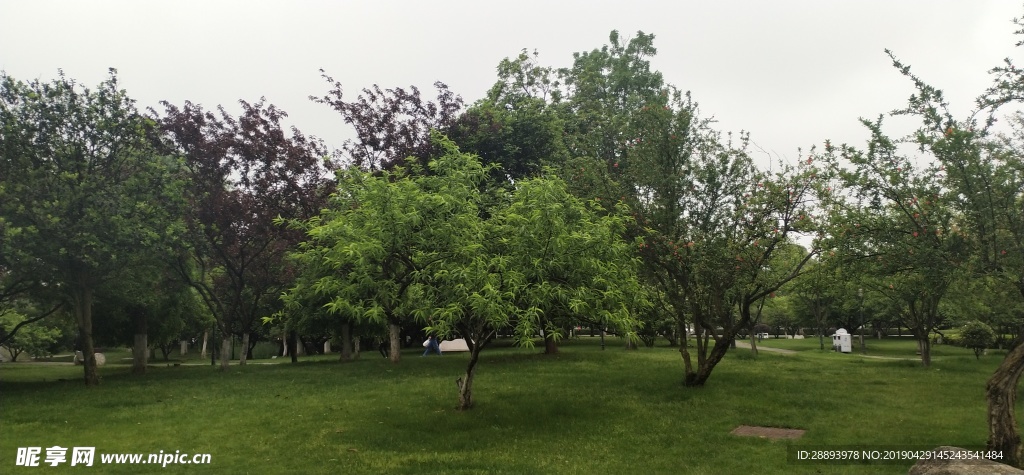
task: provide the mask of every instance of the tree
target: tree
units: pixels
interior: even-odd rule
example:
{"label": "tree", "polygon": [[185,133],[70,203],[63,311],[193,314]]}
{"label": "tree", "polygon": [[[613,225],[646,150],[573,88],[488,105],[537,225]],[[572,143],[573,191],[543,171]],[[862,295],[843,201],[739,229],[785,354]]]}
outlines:
{"label": "tree", "polygon": [[321,69],[322,78],[333,88],[323,97],[310,96],[311,100],[329,106],[343,116],[345,122],[355,128],[357,140],[347,140],[342,147],[345,157],[351,165],[368,170],[387,170],[404,165],[407,157],[416,157],[421,160],[420,166],[426,166],[426,161],[440,153],[430,138],[433,130],[446,131],[451,128],[463,107],[463,100],[440,81],[433,83],[438,92],[437,102],[425,101],[417,87],[382,89],[377,85],[364,89],[354,102],[344,101],[343,86]]}
{"label": "tree", "polygon": [[545,313],[589,315],[630,335],[633,330],[631,311],[637,286],[627,244],[621,238],[623,218],[601,217],[569,194],[563,182],[548,177],[520,181],[507,197],[485,213],[481,208],[491,203],[482,187],[487,171],[473,155],[461,153],[453,143],[439,136],[435,138],[444,155],[429,162],[430,173],[415,171],[416,160],[410,160],[411,172],[402,167],[376,174],[352,168],[341,173],[338,191],[320,217],[295,225],[305,230],[310,238],[295,256],[304,272],[312,276],[290,292],[286,299],[311,291],[331,299],[324,307],[341,318],[386,323],[392,330],[392,360],[398,361],[397,326],[403,321],[413,320],[438,336],[461,335],[470,347],[470,360],[463,377],[458,380],[460,409],[469,409],[473,403],[472,387],[480,354],[499,329],[513,327],[519,344],[531,346],[533,337],[544,324]]}
{"label": "tree", "polygon": [[166,266],[170,262],[165,258],[162,269],[156,260],[147,265],[142,261],[124,277],[125,282],[96,289],[95,307],[98,314],[104,315],[104,320],[97,323],[97,329],[102,335],[96,341],[102,345],[132,347],[133,364],[132,371],[136,374],[144,374],[148,365],[150,349],[155,347],[161,350],[166,362],[170,351],[180,340],[194,336],[196,327],[201,328],[209,324],[196,292],[173,273],[173,268]]}
{"label": "tree", "polygon": [[980,321],[974,320],[966,324],[961,328],[960,337],[964,346],[973,350],[977,358],[980,358],[981,353],[991,346],[995,341],[995,333],[992,328]]}
{"label": "tree", "polygon": [[[829,147],[829,160],[835,167],[849,199],[835,199],[833,218],[838,227],[836,231],[837,249],[849,265],[858,267],[861,272],[883,278],[875,290],[903,307],[904,323],[918,340],[923,366],[930,366],[930,334],[941,324],[940,304],[947,290],[958,277],[969,257],[968,239],[959,226],[960,218],[951,206],[956,197],[942,185],[939,166],[916,167],[914,158],[899,153],[898,142],[886,136],[880,118],[876,121],[862,121],[872,135],[865,151],[845,145],[838,150]],[[841,169],[834,152],[851,165],[852,169]]]}
{"label": "tree", "polygon": [[962,278],[950,292],[956,295],[952,297],[942,311],[950,315],[951,322],[960,325],[976,319],[992,327],[996,334],[995,347],[1005,349],[1021,334],[1021,322],[1024,322],[1024,299],[1020,293],[1001,278],[990,275],[969,275]]}
{"label": "tree", "polygon": [[825,350],[824,336],[835,311],[834,306],[841,297],[835,294],[842,277],[833,263],[834,259],[820,258],[810,263],[806,276],[792,285],[799,311],[812,316],[812,324],[818,336],[820,349]]}
{"label": "tree", "polygon": [[741,135],[738,144],[712,128],[710,121],[700,118],[697,106],[688,96],[668,89],[638,112],[623,160],[611,168],[623,170],[618,178],[627,188],[643,242],[641,249],[648,278],[662,289],[674,306],[681,334],[685,335],[690,322],[696,335],[696,366],[686,337],[681,347],[686,385],[702,386],[738,334],[746,334],[755,322],[758,303],[802,272],[802,268],[817,252],[799,252],[791,244],[792,237],[815,230],[819,219],[812,212],[823,180],[811,157],[797,167],[783,166],[774,174],[759,170],[745,151],[746,137]]}
{"label": "tree", "polygon": [[435,274],[435,284],[427,287],[437,292],[438,311],[429,329],[444,335],[457,331],[472,342],[469,367],[459,382],[459,409],[472,407],[472,383],[480,352],[500,328],[512,327],[518,344],[531,347],[536,331],[544,330],[546,344],[558,338],[561,332],[558,319],[587,319],[604,327],[611,327],[632,340],[638,325],[635,313],[646,310],[629,245],[622,238],[626,221],[620,216],[600,216],[596,206],[587,206],[569,193],[565,183],[553,177],[539,177],[518,183],[508,206],[495,213],[493,218],[479,222],[482,233],[467,240],[460,259],[448,261]]}
{"label": "tree", "polygon": [[563,336],[563,329],[589,322],[603,328],[621,328],[625,334],[639,326],[631,320],[633,314],[647,306],[641,289],[636,281],[631,255],[633,250],[623,239],[628,212],[624,205],[619,206],[616,213],[608,214],[594,201],[588,207],[570,194],[564,182],[547,176],[518,183],[510,205],[499,214],[500,230],[493,238],[506,245],[490,252],[508,257],[508,269],[515,272],[523,288],[515,290],[517,308],[536,309],[519,317],[515,330],[523,343],[537,331],[543,330],[546,353],[558,352],[554,342]]}
{"label": "tree", "polygon": [[[35,358],[48,353],[51,346],[62,336],[59,328],[47,325],[43,322],[39,322],[25,328],[3,341],[0,345],[7,350],[14,362],[23,351]],[[5,333],[28,319],[24,314],[9,309],[5,311],[0,311],[0,333]]]}
{"label": "tree", "polygon": [[48,84],[37,80],[25,84],[5,74],[0,77],[0,263],[18,280],[23,278],[45,287],[45,292],[59,292],[72,309],[77,321],[85,359],[84,382],[90,386],[98,384],[93,345],[93,293],[98,286],[116,278],[139,255],[153,252],[179,233],[174,224],[175,207],[183,193],[178,175],[180,161],[157,153],[152,146],[151,136],[155,123],[137,112],[131,99],[118,87],[115,70],[110,70],[110,76],[95,89],[82,88],[62,74]]}
{"label": "tree", "polygon": [[[42,283],[33,276],[42,274],[29,271],[14,273],[3,267],[10,264],[5,258],[3,253],[0,253],[0,314],[6,311],[12,311],[26,299],[32,296],[40,297],[40,293],[45,289]],[[44,300],[50,301],[55,300],[47,310],[26,318],[13,326],[0,331],[0,345],[13,338],[21,328],[41,320],[63,308],[64,304],[60,299],[60,294],[46,296]],[[0,217],[0,237],[5,231],[6,226],[5,220]],[[32,264],[23,262],[18,265]]]}
{"label": "tree", "polygon": [[[799,330],[801,326],[801,321],[793,308],[793,296],[783,295],[777,295],[765,298],[763,304],[759,303],[760,319],[755,319],[755,322],[759,321],[767,322],[769,325],[759,324],[770,328],[763,333],[773,333],[778,339],[783,335],[795,335]],[[760,325],[755,323],[754,328]]]}
{"label": "tree", "polygon": [[524,49],[517,58],[501,60],[498,66],[498,80],[488,92],[485,98],[472,105],[444,133],[465,152],[476,154],[484,164],[497,164],[490,169],[491,183],[509,185],[511,181],[539,176],[545,166],[560,168],[566,164],[567,150],[563,141],[564,123],[560,108],[561,92],[553,68],[538,65],[538,55],[535,51],[531,57]]}
{"label": "tree", "polygon": [[558,75],[567,90],[563,112],[566,122],[566,144],[573,157],[589,159],[592,165],[609,169],[622,158],[629,144],[632,115],[642,112],[644,106],[651,107],[659,95],[665,95],[663,78],[660,72],[651,70],[648,58],[656,54],[657,50],[653,45],[654,35],[638,31],[637,36],[622,44],[619,32],[613,30],[609,36],[609,45],[587,52],[574,53],[573,66],[558,71]]}
{"label": "tree", "polygon": [[494,99],[488,98],[476,103],[457,119],[448,134],[465,152],[477,154],[484,163],[498,165],[490,169],[491,183],[510,185],[512,181],[528,177],[540,176],[543,166],[550,166],[564,162],[565,149],[561,141],[562,129],[559,118],[554,109],[539,99],[525,98],[500,97]]}
{"label": "tree", "polygon": [[[603,48],[575,54],[573,65],[558,72],[565,91],[558,89],[569,158],[562,172],[576,196],[599,198],[609,211],[621,199],[636,213],[629,234],[640,238],[639,251],[644,260],[643,272],[660,309],[674,315],[684,343],[681,347],[687,385],[702,386],[737,334],[749,332],[757,303],[797,275],[814,251],[782,268],[781,261],[768,265],[793,236],[813,229],[817,220],[810,212],[821,180],[812,161],[774,173],[759,171],[745,151],[747,135],[734,139],[713,129],[713,120],[701,117],[695,100],[664,82],[661,74],[650,67],[649,58],[655,54],[654,36],[641,32],[625,43],[614,30]],[[686,341],[688,322],[698,331],[695,369]],[[708,346],[709,337],[717,340],[715,346]]]}
{"label": "tree", "polygon": [[[1019,105],[1024,95],[1024,72],[1007,59],[1004,65],[993,69],[994,83],[977,101],[979,110],[958,121],[950,111],[942,92],[912,73],[909,67],[889,53],[895,67],[913,82],[916,90],[905,107],[895,113],[916,117],[921,124],[910,140],[921,152],[928,153],[935,161],[936,177],[952,198],[948,204],[958,213],[957,232],[966,236],[977,265],[971,271],[995,277],[1024,296],[1024,175],[1021,164],[1024,123],[1019,112],[1009,115],[1012,134],[993,136],[991,128],[996,122],[997,110],[1008,105]],[[1019,335],[1009,352],[986,384],[989,432],[988,449],[1002,451],[1007,463],[1019,466],[1023,462],[1021,438],[1016,426],[1014,408],[1018,383],[1024,371],[1024,346]],[[988,109],[988,119],[981,125],[977,119],[978,112]],[[1024,34],[1024,21],[1018,19],[1014,22],[1021,28],[1016,34]]]}
{"label": "tree", "polygon": [[[16,312],[24,303],[26,299],[33,297],[48,303],[48,308],[28,316],[11,326],[0,327],[0,346],[17,336],[19,331],[28,326],[42,320],[64,308],[64,304],[59,293],[43,292],[45,288],[40,281],[34,279],[34,272],[22,272],[16,277],[10,272],[3,269],[4,256],[0,253],[0,316],[6,312]],[[4,220],[0,219],[0,236],[3,232]]]}
{"label": "tree", "polygon": [[[394,363],[400,360],[400,326],[411,317],[421,291],[421,275],[447,257],[446,245],[451,242],[455,230],[444,218],[459,206],[470,206],[471,203],[460,204],[449,195],[437,194],[421,185],[427,177],[403,167],[383,171],[378,174],[352,167],[338,172],[338,190],[331,197],[329,205],[319,216],[307,221],[291,221],[291,227],[305,232],[310,241],[301,245],[295,258],[303,272],[313,276],[303,280],[318,295],[328,298],[327,311],[346,319],[374,322],[389,327],[390,357]],[[291,293],[301,298],[304,288],[293,288]]]}
{"label": "tree", "polygon": [[328,171],[332,166],[325,158],[322,144],[316,138],[307,138],[294,128],[288,134],[282,123],[288,114],[262,100],[255,103],[240,102],[242,113],[237,119],[220,107],[216,113],[204,111],[200,106],[187,102],[180,108],[164,102],[165,114],[159,123],[168,140],[168,149],[185,157],[189,177],[186,250],[177,261],[178,272],[197,291],[217,322],[222,335],[221,369],[226,369],[230,358],[232,334],[240,334],[243,348],[240,364],[245,364],[251,337],[262,317],[276,312],[280,293],[289,286],[294,274],[284,260],[285,253],[304,237],[300,232],[277,225],[276,219],[306,219],[318,213],[330,189]]}

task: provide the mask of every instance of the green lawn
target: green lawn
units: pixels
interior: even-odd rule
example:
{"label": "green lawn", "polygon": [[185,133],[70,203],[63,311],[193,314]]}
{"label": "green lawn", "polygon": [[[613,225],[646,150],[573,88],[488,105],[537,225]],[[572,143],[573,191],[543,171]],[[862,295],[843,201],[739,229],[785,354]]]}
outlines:
{"label": "green lawn", "polygon": [[[874,356],[920,360],[917,350],[916,340],[911,337],[893,337],[881,339],[866,336],[864,340],[867,355]],[[818,337],[809,337],[802,339],[779,339],[771,338],[758,342],[758,346],[763,346],[803,351],[821,351]],[[974,355],[972,350],[952,345],[945,345],[931,344],[931,354],[933,358],[956,357],[956,358],[969,356],[973,359]],[[857,336],[852,336],[852,355],[861,355],[860,341]],[[831,352],[831,338],[825,337],[824,344],[827,352]],[[998,355],[1000,359],[1005,355],[1005,351],[995,350],[988,350],[991,355]]]}
{"label": "green lawn", "polygon": [[[787,442],[733,436],[728,433],[740,424],[807,429],[805,436],[793,444],[804,446],[890,446],[983,445],[986,437],[984,383],[1002,356],[989,355],[977,362],[970,351],[944,346],[930,369],[910,361],[868,358],[817,351],[817,340],[771,340],[761,344],[803,350],[792,356],[764,352],[756,359],[740,348],[719,365],[705,389],[681,387],[681,362],[676,349],[664,347],[626,351],[616,341],[603,353],[593,338],[566,342],[559,356],[540,355],[536,349],[498,348],[484,353],[475,386],[476,408],[465,413],[456,412],[456,381],[468,360],[466,353],[420,358],[418,349],[410,349],[396,366],[367,351],[359,362],[340,364],[331,357],[311,357],[298,364],[267,364],[233,367],[226,375],[206,366],[168,366],[157,361],[145,377],[130,376],[127,366],[116,364],[101,368],[102,386],[85,390],[79,367],[0,363],[0,468],[5,473],[57,472],[49,467],[14,467],[17,447],[95,446],[98,453],[211,453],[213,463],[201,466],[101,465],[75,470],[84,473],[631,473],[905,473],[911,463],[888,465],[795,465],[787,461]],[[869,340],[869,350],[914,357],[913,342]]]}

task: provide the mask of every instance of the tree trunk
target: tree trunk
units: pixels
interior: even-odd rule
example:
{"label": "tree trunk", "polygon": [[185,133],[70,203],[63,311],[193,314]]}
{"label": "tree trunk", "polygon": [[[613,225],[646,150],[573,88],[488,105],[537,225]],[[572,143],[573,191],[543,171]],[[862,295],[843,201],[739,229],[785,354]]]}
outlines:
{"label": "tree trunk", "polygon": [[457,409],[461,411],[470,409],[473,405],[472,394],[472,385],[476,366],[478,362],[480,352],[482,349],[483,341],[477,341],[471,350],[471,357],[466,372],[463,377],[457,380],[457,384],[459,391],[459,404]]}
{"label": "tree trunk", "polygon": [[559,350],[557,341],[555,341],[550,332],[545,331],[543,337],[544,335],[544,345],[545,349],[544,353],[549,355],[558,354]]}
{"label": "tree trunk", "polygon": [[136,333],[134,336],[133,346],[132,351],[133,359],[132,374],[145,374],[148,361],[148,355],[149,353],[147,337],[147,333]]}
{"label": "tree trunk", "polygon": [[293,351],[296,356],[302,356],[306,354],[306,350],[305,345],[300,335],[296,332],[294,336],[294,341],[295,345]]}
{"label": "tree trunk", "polygon": [[723,337],[716,341],[707,357],[700,361],[696,372],[687,372],[684,384],[689,387],[702,387],[710,376],[713,369],[721,360],[727,352],[730,347],[730,341],[735,342],[734,335],[723,335]]}
{"label": "tree trunk", "polygon": [[684,375],[688,375],[692,373],[692,364],[689,352],[688,339],[688,334],[685,320],[681,315],[677,317],[681,342],[679,350],[684,363]]}
{"label": "tree trunk", "polygon": [[99,383],[92,333],[92,316],[91,312],[92,300],[92,289],[83,285],[73,291],[73,296],[76,318],[78,324],[83,356],[84,379],[86,386],[97,386]]}
{"label": "tree trunk", "polygon": [[668,330],[664,332],[664,337],[669,341],[669,347],[677,347],[679,344],[678,338],[678,334],[672,329],[668,329]]}
{"label": "tree trunk", "polygon": [[132,351],[133,359],[132,374],[145,374],[148,361],[148,337],[147,318],[143,312],[135,312],[134,318],[135,322],[135,331]]}
{"label": "tree trunk", "polygon": [[243,332],[242,342],[241,345],[243,349],[239,357],[239,365],[246,365],[248,355],[250,332]]}
{"label": "tree trunk", "polygon": [[207,344],[209,332],[208,331],[204,331],[203,338],[203,340],[201,352],[201,359],[205,359],[207,355]]}
{"label": "tree trunk", "polygon": [[930,351],[930,342],[927,337],[919,338],[918,341],[919,348],[921,355],[921,362],[924,367],[930,367],[931,360]]}
{"label": "tree trunk", "polygon": [[353,361],[353,354],[351,328],[351,324],[348,322],[344,322],[341,327],[341,344],[340,361]]}
{"label": "tree trunk", "polygon": [[291,363],[297,363],[297,350],[296,352],[297,338],[295,330],[290,330],[286,333],[288,334],[286,349],[289,352]]}
{"label": "tree trunk", "polygon": [[1018,467],[1022,465],[1022,453],[1021,438],[1016,426],[1015,409],[1016,392],[1019,380],[1024,372],[1024,344],[1017,344],[1015,348],[1009,352],[986,384],[986,396],[988,408],[987,418],[989,427],[989,437],[987,443],[987,449],[995,451],[1002,451],[1004,463]]}
{"label": "tree trunk", "polygon": [[753,330],[751,330],[750,336],[750,340],[751,352],[753,356],[757,356],[758,352],[756,340],[756,336]]}
{"label": "tree trunk", "polygon": [[220,370],[224,371],[228,370],[231,358],[231,338],[230,334],[225,334],[222,338],[222,344],[220,354]]}
{"label": "tree trunk", "polygon": [[397,364],[400,360],[401,346],[401,329],[399,325],[395,323],[389,323],[390,361]]}

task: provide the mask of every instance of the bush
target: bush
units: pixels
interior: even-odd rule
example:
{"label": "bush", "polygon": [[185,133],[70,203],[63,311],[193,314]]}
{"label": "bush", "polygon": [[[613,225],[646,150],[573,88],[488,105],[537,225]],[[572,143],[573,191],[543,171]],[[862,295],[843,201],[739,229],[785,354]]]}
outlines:
{"label": "bush", "polygon": [[960,332],[960,338],[964,346],[973,350],[977,358],[980,358],[980,354],[987,348],[993,345],[996,337],[995,333],[990,326],[980,321],[974,320],[964,325]]}
{"label": "bush", "polygon": [[965,343],[962,336],[959,332],[947,332],[943,340],[944,344],[957,346],[966,347]]}

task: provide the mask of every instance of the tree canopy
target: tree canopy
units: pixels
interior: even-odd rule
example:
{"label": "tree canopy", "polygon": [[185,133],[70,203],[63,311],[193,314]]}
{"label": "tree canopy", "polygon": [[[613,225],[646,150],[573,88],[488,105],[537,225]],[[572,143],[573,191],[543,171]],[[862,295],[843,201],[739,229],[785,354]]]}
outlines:
{"label": "tree canopy", "polygon": [[88,385],[98,384],[92,345],[92,306],[94,289],[117,276],[141,254],[162,253],[169,240],[180,234],[181,162],[173,156],[162,154],[153,145],[154,122],[137,111],[132,100],[118,86],[115,70],[111,70],[109,78],[93,89],[83,87],[62,75],[50,82],[22,82],[5,74],[0,77],[0,257],[3,267],[15,278],[44,284],[40,291],[56,293],[74,310],[86,359],[85,380]]}

